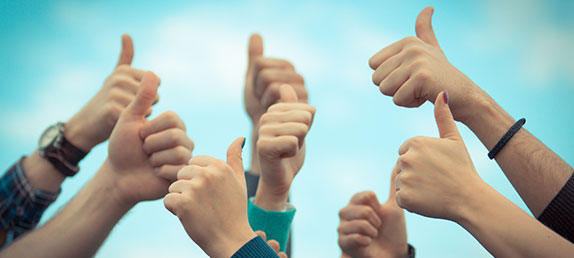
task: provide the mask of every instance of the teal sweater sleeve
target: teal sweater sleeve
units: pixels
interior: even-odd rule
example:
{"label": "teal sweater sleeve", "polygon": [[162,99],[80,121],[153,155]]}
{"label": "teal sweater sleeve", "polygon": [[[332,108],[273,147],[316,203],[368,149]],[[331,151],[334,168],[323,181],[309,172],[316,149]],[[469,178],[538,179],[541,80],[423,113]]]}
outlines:
{"label": "teal sweater sleeve", "polygon": [[276,240],[280,246],[280,250],[284,252],[286,247],[290,229],[296,209],[291,204],[287,204],[286,210],[282,212],[276,211],[267,211],[262,209],[254,204],[253,203],[253,198],[250,198],[248,206],[248,217],[250,225],[254,231],[262,230],[266,235],[268,240]]}
{"label": "teal sweater sleeve", "polygon": [[280,258],[277,254],[259,235],[249,241],[238,250],[231,258]]}

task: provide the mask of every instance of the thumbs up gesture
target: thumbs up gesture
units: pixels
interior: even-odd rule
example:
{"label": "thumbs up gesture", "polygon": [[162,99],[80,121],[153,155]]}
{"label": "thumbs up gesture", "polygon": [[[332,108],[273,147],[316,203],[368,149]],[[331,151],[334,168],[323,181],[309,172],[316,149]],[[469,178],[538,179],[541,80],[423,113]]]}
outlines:
{"label": "thumbs up gesture", "polygon": [[485,184],[479,176],[475,169],[472,161],[457,128],[449,108],[449,97],[446,91],[438,94],[435,103],[435,117],[441,138],[419,137],[414,137],[403,143],[399,150],[399,157],[397,163],[397,176],[395,181],[396,193],[396,201],[399,206],[423,216],[453,220],[457,219],[459,209],[468,204],[469,197],[477,194],[473,192],[480,185]]}
{"label": "thumbs up gesture", "polygon": [[451,97],[451,107],[455,120],[466,123],[473,111],[468,104],[482,96],[488,96],[466,76],[450,63],[440,47],[431,24],[431,19],[434,9],[430,6],[421,11],[417,18],[415,27],[417,36],[407,37],[393,44],[382,49],[370,58],[369,65],[374,71],[372,78],[374,84],[378,86],[383,95],[393,96],[393,100],[396,105],[407,107],[417,107],[423,104],[426,100],[433,102],[440,91],[447,89]]}
{"label": "thumbs up gesture", "polygon": [[396,175],[396,169],[393,169],[391,177],[391,184],[390,195],[385,203],[380,204],[375,194],[370,191],[361,192],[354,195],[348,205],[339,211],[340,223],[338,229],[339,236],[338,241],[340,247],[343,253],[342,257],[360,257],[364,258],[373,257],[407,257],[408,251],[406,224],[403,210],[397,204],[395,200],[395,191],[394,182]]}
{"label": "thumbs up gesture", "polygon": [[246,138],[240,137],[231,144],[227,152],[227,162],[207,156],[197,156],[191,159],[188,165],[177,173],[177,181],[169,187],[169,194],[165,196],[164,201],[165,207],[179,218],[189,236],[211,257],[230,257],[247,242],[256,236],[249,224],[247,214],[247,192],[242,159],[242,147]]}
{"label": "thumbs up gesture", "polygon": [[111,135],[108,147],[108,161],[112,169],[118,191],[122,200],[130,204],[135,204],[141,201],[159,199],[167,193],[169,185],[176,177],[177,171],[186,165],[191,157],[191,152],[193,148],[193,142],[187,137],[185,125],[177,115],[170,111],[164,113],[149,122],[145,117],[155,98],[159,80],[151,71],[144,74],[136,97],[121,114],[117,123]]}
{"label": "thumbs up gesture", "polygon": [[[108,139],[122,111],[134,100],[145,71],[133,68],[131,64],[134,54],[134,49],[132,40],[130,36],[126,34],[122,36],[122,48],[119,59],[115,68],[111,75],[106,79],[102,87],[92,99],[76,114],[66,123],[66,138],[79,148],[88,151],[96,145]],[[145,113],[148,117],[151,113],[151,107]],[[160,99],[157,95],[154,98],[154,104]]]}
{"label": "thumbs up gesture", "polygon": [[304,79],[300,74],[296,72],[294,67],[290,62],[286,60],[267,57],[263,56],[263,42],[260,35],[254,34],[250,39],[248,49],[248,64],[244,92],[244,96],[245,108],[253,123],[255,128],[262,114],[265,113],[268,107],[278,102],[280,98],[279,88],[281,84],[288,83],[295,89],[299,102],[307,103],[307,92],[304,85]]}
{"label": "thumbs up gesture", "polygon": [[261,172],[260,179],[254,202],[258,206],[266,210],[283,211],[288,198],[290,187],[293,180],[301,168],[303,164],[305,156],[305,138],[313,122],[315,112],[316,108],[306,103],[298,103],[298,98],[295,89],[287,84],[280,85],[280,102],[271,106],[265,114],[261,117],[259,127],[259,138],[256,145],[258,160],[258,168]]}

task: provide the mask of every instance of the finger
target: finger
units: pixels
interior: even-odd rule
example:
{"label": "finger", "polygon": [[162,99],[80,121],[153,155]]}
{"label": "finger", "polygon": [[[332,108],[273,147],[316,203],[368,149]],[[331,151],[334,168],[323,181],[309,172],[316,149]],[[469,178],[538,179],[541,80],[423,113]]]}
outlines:
{"label": "finger", "polygon": [[352,250],[361,247],[365,247],[371,244],[372,240],[373,239],[369,237],[364,235],[358,234],[351,234],[349,235],[345,235],[339,236],[339,245],[344,252],[347,250]]}
{"label": "finger", "polygon": [[140,131],[140,136],[143,140],[150,135],[169,129],[176,128],[186,131],[186,127],[183,121],[175,112],[171,111],[166,111],[158,116],[152,120],[146,121],[144,125]]}
{"label": "finger", "polygon": [[191,151],[186,148],[182,146],[176,146],[176,147],[152,153],[149,159],[150,164],[154,167],[160,167],[164,165],[187,165],[191,158]]}
{"label": "finger", "polygon": [[378,68],[384,62],[391,57],[396,55],[402,51],[403,47],[403,46],[409,42],[412,42],[414,39],[414,37],[407,37],[390,45],[382,49],[371,57],[369,60],[369,66],[374,70]]}
{"label": "finger", "polygon": [[414,77],[410,77],[406,82],[401,85],[395,93],[393,97],[393,101],[396,105],[406,107],[417,107],[423,104],[426,100],[425,96],[420,96],[420,94],[416,94],[416,92],[420,87],[422,82]]}
{"label": "finger", "polygon": [[260,125],[270,124],[277,123],[288,123],[292,122],[297,123],[302,123],[310,126],[313,120],[313,116],[311,112],[304,111],[298,110],[287,110],[289,111],[277,112],[268,112],[264,114],[260,120]]}
{"label": "finger", "polygon": [[266,235],[264,231],[259,230],[255,232],[256,234],[257,235],[263,238],[263,240],[267,240]]}
{"label": "finger", "polygon": [[186,166],[185,166],[177,172],[177,176],[176,174],[178,180],[191,180],[198,174],[202,173],[206,173],[206,168],[202,166],[192,165],[188,165]]}
{"label": "finger", "polygon": [[243,166],[242,152],[246,139],[245,137],[239,137],[232,143],[228,149],[227,154],[227,163],[233,170],[235,174],[241,183],[245,186],[245,172]]}
{"label": "finger", "polygon": [[141,85],[135,98],[126,109],[125,112],[131,115],[136,116],[144,117],[147,111],[151,107],[157,93],[157,89],[159,81],[157,76],[152,72],[146,72],[145,76],[141,82]]}
{"label": "finger", "polygon": [[178,211],[178,207],[182,207],[184,204],[184,200],[182,197],[181,193],[172,192],[174,193],[169,192],[166,196],[165,196],[163,201],[165,206],[167,210],[171,212],[172,214],[177,216]]}
{"label": "finger", "polygon": [[258,34],[252,34],[249,41],[248,50],[248,71],[253,68],[252,67],[255,59],[263,55],[263,44],[262,37]]}
{"label": "finger", "polygon": [[309,112],[312,116],[316,113],[316,108],[313,106],[309,104],[305,103],[297,103],[291,102],[287,103],[281,102],[268,107],[267,113],[272,112],[286,112],[294,110],[303,110]]}
{"label": "finger", "polygon": [[119,59],[117,64],[116,67],[122,65],[131,65],[133,59],[134,53],[134,48],[132,39],[130,35],[128,34],[123,34],[122,37],[122,48],[121,50]]}
{"label": "finger", "polygon": [[342,220],[340,223],[338,230],[339,234],[346,235],[355,234],[359,234],[367,236],[374,238],[378,235],[378,230],[371,224],[366,220]]}
{"label": "finger", "polygon": [[391,173],[390,187],[390,191],[389,196],[386,202],[387,203],[392,203],[396,204],[396,193],[395,182],[398,170],[398,168],[396,164]]}
{"label": "finger", "polygon": [[371,206],[365,205],[349,205],[339,211],[339,216],[341,220],[364,220],[368,221],[376,228],[380,227],[382,222],[381,219],[373,209]]}
{"label": "finger", "polygon": [[177,146],[182,146],[192,151],[194,147],[193,141],[188,137],[184,131],[178,128],[172,128],[147,136],[144,140],[143,149],[146,154],[151,155],[152,153],[173,148]]}
{"label": "finger", "polygon": [[280,86],[280,101],[283,103],[295,103],[298,101],[297,94],[291,85],[287,84],[284,84]]}
{"label": "finger", "polygon": [[177,180],[170,185],[168,189],[169,193],[182,193],[191,187],[190,186],[191,180]]}
{"label": "finger", "polygon": [[[252,60],[252,69],[251,73],[256,75],[259,76],[262,70],[271,69],[275,70],[277,69],[282,70],[286,70],[295,71],[294,67],[289,61],[282,59],[272,58],[260,56]],[[258,78],[253,78],[256,79]]]}
{"label": "finger", "polygon": [[365,205],[366,205],[370,206],[375,213],[380,217],[378,218],[382,218],[382,214],[380,212],[380,203],[375,193],[371,191],[364,191],[356,194],[351,198],[350,204]]}
{"label": "finger", "polygon": [[400,53],[397,54],[389,58],[385,61],[379,66],[378,66],[373,74],[372,79],[374,84],[376,85],[380,85],[380,84],[389,74],[397,69],[402,63],[404,59],[404,54]]}
{"label": "finger", "polygon": [[267,241],[267,243],[276,253],[280,252],[279,245],[279,243],[275,240],[271,240]]}
{"label": "finger", "polygon": [[279,252],[278,254],[279,258],[288,258],[287,254],[283,252]]}
{"label": "finger", "polygon": [[199,156],[195,156],[190,160],[188,164],[191,165],[193,165],[201,167],[206,167],[217,163],[222,162],[222,161],[210,156],[205,155],[201,155]]}
{"label": "finger", "polygon": [[163,178],[171,182],[175,182],[178,178],[177,176],[179,171],[185,167],[187,167],[184,165],[164,165],[158,168],[155,168],[155,171],[158,176]]}
{"label": "finger", "polygon": [[435,109],[434,107],[435,118],[439,132],[441,138],[446,138],[458,140],[462,139],[459,132],[457,128],[448,104],[448,92],[445,90],[437,95],[435,102]]}
{"label": "finger", "polygon": [[439,49],[440,47],[432,26],[432,16],[434,11],[434,7],[428,6],[421,11],[416,19],[415,30],[418,38],[422,39],[426,43],[431,45]]}
{"label": "finger", "polygon": [[265,153],[272,158],[280,159],[281,158],[287,158],[295,156],[297,152],[299,145],[299,141],[297,137],[290,135],[285,136],[269,137],[260,137],[257,143],[257,148],[260,153]]}
{"label": "finger", "polygon": [[381,93],[387,96],[393,96],[398,90],[410,77],[410,73],[409,69],[403,68],[403,66],[399,66],[399,67],[390,73],[385,79],[380,82],[379,86]]}
{"label": "finger", "polygon": [[265,136],[269,137],[286,136],[292,135],[298,138],[298,144],[300,149],[304,142],[306,135],[309,131],[309,127],[305,124],[301,123],[297,123],[289,122],[291,123],[272,124],[264,125],[260,127],[259,134],[261,137]]}
{"label": "finger", "polygon": [[281,68],[267,68],[262,70],[257,74],[257,78],[255,80],[254,92],[257,97],[262,97],[264,92],[271,84],[276,83],[302,84],[304,84],[304,78],[299,74],[292,70]]}

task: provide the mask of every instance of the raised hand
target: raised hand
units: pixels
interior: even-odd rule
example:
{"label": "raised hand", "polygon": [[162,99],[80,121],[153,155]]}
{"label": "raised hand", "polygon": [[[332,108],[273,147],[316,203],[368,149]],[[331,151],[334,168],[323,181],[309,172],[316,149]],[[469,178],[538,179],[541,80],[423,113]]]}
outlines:
{"label": "raised hand", "polygon": [[211,257],[230,257],[243,245],[256,236],[249,224],[247,216],[247,194],[242,159],[242,147],[246,138],[240,137],[231,144],[227,152],[227,162],[222,161],[208,156],[197,156],[191,159],[188,166],[180,170],[177,174],[177,181],[169,187],[169,194],[165,196],[164,201],[165,207],[179,218],[189,236]]}
{"label": "raised hand", "polygon": [[375,194],[369,191],[357,193],[352,198],[349,204],[340,211],[339,216],[341,221],[338,229],[339,237],[338,243],[343,253],[342,257],[406,257],[408,252],[407,236],[405,219],[403,210],[396,203],[394,182],[397,170],[393,169],[391,180],[390,195],[385,203],[380,204]]}
{"label": "raised hand", "polygon": [[267,111],[268,107],[279,101],[280,97],[279,89],[281,84],[288,83],[294,88],[298,96],[298,102],[307,103],[307,92],[304,85],[304,80],[302,76],[295,71],[294,67],[289,61],[281,59],[271,58],[263,56],[263,43],[260,35],[255,34],[251,36],[248,48],[248,67],[246,77],[244,92],[244,98],[246,110],[250,117],[255,127],[256,127],[261,115]]}
{"label": "raised hand", "polygon": [[434,101],[439,92],[447,89],[451,98],[450,104],[455,120],[464,122],[469,117],[473,115],[474,110],[464,104],[486,94],[467,77],[450,63],[440,47],[431,24],[431,20],[434,9],[430,6],[421,11],[416,20],[416,31],[417,37],[410,36],[382,49],[370,58],[369,63],[370,67],[375,70],[372,77],[374,84],[378,85],[383,95],[392,96],[395,104],[406,107],[418,107],[426,101]]}
{"label": "raised hand", "polygon": [[471,159],[454,121],[448,105],[449,97],[446,91],[439,94],[435,102],[435,117],[441,138],[421,137],[414,137],[403,143],[399,150],[399,157],[397,162],[396,195],[396,200],[399,206],[415,213],[429,217],[455,220],[458,213],[457,209],[466,205],[466,201],[474,194],[474,189],[485,184],[481,179],[475,169]]}
{"label": "raised hand", "polygon": [[[126,34],[122,36],[122,48],[119,59],[115,68],[111,75],[106,79],[101,89],[83,108],[66,123],[66,137],[75,145],[79,148],[88,151],[96,145],[108,139],[122,111],[134,100],[145,71],[131,67],[134,51],[133,43],[131,37]],[[150,106],[146,112],[146,116],[150,115],[152,110]],[[154,98],[154,104],[160,98],[156,95]]]}
{"label": "raised hand", "polygon": [[143,77],[137,95],[132,103],[122,112],[116,125],[111,135],[108,151],[109,155],[109,162],[117,178],[116,183],[122,199],[130,203],[161,198],[168,192],[169,185],[175,176],[179,168],[187,164],[190,158],[193,147],[193,143],[187,136],[185,132],[185,125],[175,113],[169,111],[150,121],[145,120],[146,114],[154,101],[159,83],[159,78],[151,72],[146,72]]}
{"label": "raised hand", "polygon": [[283,211],[288,197],[291,184],[294,178],[302,167],[305,156],[305,138],[312,124],[316,108],[306,103],[298,103],[298,98],[294,88],[287,84],[283,84],[280,88],[280,103],[275,104],[269,108],[267,112],[260,118],[259,139],[257,142],[257,151],[260,171],[261,175],[256,195],[253,203],[266,210],[274,210]]}
{"label": "raised hand", "polygon": [[280,245],[277,241],[273,240],[267,240],[266,233],[262,231],[259,230],[255,232],[258,236],[262,237],[267,243],[277,254],[280,258],[286,258],[288,257],[286,253],[280,251]]}

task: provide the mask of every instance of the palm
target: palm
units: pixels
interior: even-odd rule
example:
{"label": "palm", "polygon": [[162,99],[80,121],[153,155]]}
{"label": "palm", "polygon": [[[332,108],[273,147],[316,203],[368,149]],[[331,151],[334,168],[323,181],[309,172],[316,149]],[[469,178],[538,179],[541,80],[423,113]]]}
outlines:
{"label": "palm", "polygon": [[134,117],[124,112],[120,118],[110,137],[109,150],[109,156],[110,162],[117,174],[119,187],[128,199],[136,202],[141,201],[158,199],[165,195],[169,186],[168,181],[155,175],[154,170],[148,161],[148,157],[143,151],[143,142],[139,135],[140,130],[146,122],[145,118]]}

